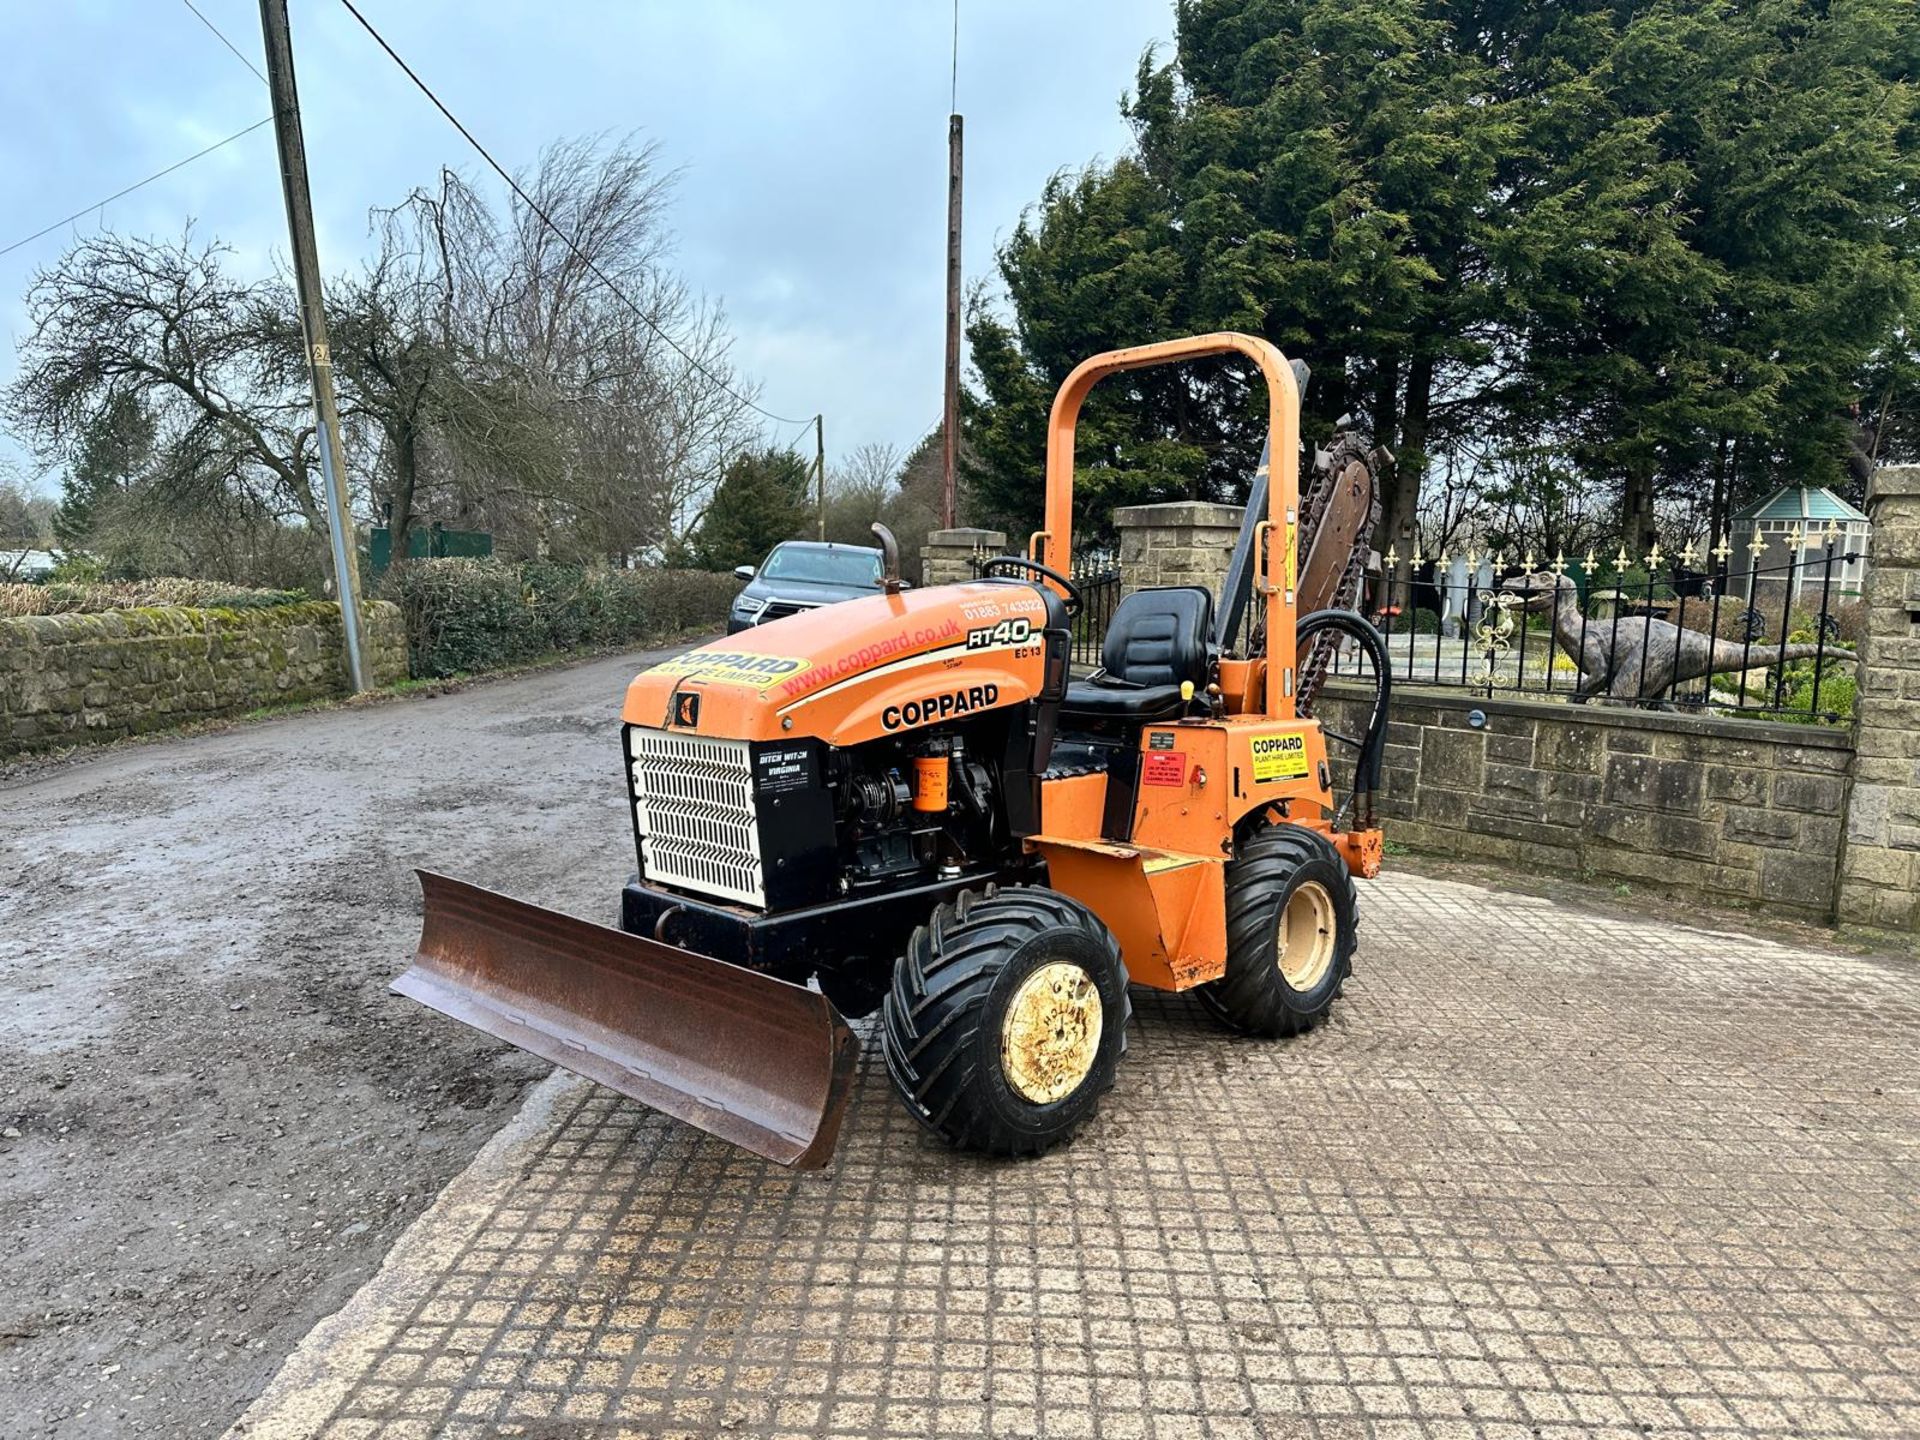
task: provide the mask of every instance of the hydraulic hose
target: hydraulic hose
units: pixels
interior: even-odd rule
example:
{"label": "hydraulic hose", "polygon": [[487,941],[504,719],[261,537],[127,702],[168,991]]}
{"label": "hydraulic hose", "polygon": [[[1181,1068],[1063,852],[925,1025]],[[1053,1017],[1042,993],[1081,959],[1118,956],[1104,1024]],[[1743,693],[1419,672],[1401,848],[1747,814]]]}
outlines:
{"label": "hydraulic hose", "polygon": [[1379,789],[1383,764],[1391,686],[1391,665],[1384,636],[1368,619],[1353,611],[1325,608],[1301,618],[1296,629],[1297,641],[1303,655],[1310,639],[1324,631],[1337,631],[1354,639],[1371,659],[1376,680],[1372,707],[1358,749],[1354,774],[1355,800],[1365,794],[1364,819],[1372,822],[1372,795]]}

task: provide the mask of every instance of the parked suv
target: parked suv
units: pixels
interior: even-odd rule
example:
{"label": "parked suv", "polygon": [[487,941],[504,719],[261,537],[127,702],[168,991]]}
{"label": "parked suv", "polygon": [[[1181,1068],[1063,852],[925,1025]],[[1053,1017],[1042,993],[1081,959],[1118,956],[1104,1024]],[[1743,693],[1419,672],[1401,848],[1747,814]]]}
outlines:
{"label": "parked suv", "polygon": [[805,610],[880,592],[884,557],[879,549],[824,542],[790,541],[777,545],[758,569],[747,565],[736,567],[735,574],[749,583],[733,603],[728,620],[728,634]]}

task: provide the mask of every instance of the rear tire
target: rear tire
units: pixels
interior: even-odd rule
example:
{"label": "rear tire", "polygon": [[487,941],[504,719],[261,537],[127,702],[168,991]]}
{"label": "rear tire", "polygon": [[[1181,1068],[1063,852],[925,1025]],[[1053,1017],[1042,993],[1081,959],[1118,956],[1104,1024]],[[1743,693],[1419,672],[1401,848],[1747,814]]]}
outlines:
{"label": "rear tire", "polygon": [[1351,873],[1330,840],[1318,832],[1286,823],[1261,826],[1242,839],[1225,871],[1228,954],[1225,975],[1192,992],[1212,1014],[1230,1028],[1250,1034],[1279,1038],[1304,1033],[1327,1014],[1350,973],[1358,922],[1356,893]]}
{"label": "rear tire", "polygon": [[883,1006],[882,1045],[890,1077],[907,1108],[928,1129],[954,1146],[997,1156],[1038,1155],[1066,1141],[1095,1112],[1101,1094],[1112,1087],[1131,1008],[1118,946],[1104,925],[1085,908],[1055,891],[1025,886],[963,893],[914,932]]}

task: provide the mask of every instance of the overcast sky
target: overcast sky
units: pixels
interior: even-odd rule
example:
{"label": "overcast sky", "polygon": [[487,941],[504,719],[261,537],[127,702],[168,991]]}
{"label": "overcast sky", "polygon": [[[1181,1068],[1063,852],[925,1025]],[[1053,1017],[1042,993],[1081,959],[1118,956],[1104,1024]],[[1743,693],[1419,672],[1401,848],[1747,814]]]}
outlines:
{"label": "overcast sky", "polygon": [[[524,168],[553,137],[637,131],[683,171],[672,216],[679,268],[695,288],[724,300],[737,341],[735,355],[768,409],[798,418],[824,411],[830,459],[868,440],[908,447],[938,419],[941,381],[946,133],[952,15],[950,0],[636,0],[615,4],[577,0],[362,0],[361,9],[505,166]],[[0,53],[8,59],[0,100],[0,248],[267,115],[265,87],[177,0],[8,0],[0,6]],[[967,120],[965,278],[988,275],[994,248],[1053,171],[1119,153],[1130,138],[1117,108],[1144,47],[1171,42],[1171,0],[960,0],[959,104]],[[366,212],[434,179],[443,163],[478,174],[482,163],[334,0],[292,0],[292,20],[323,268],[345,269],[368,247]],[[27,282],[75,234],[105,223],[125,232],[176,235],[186,221],[235,245],[242,267],[263,269],[286,247],[270,126],[0,259],[0,311],[7,333],[0,383],[12,375]],[[194,0],[247,57],[260,64],[259,8],[250,0]]]}

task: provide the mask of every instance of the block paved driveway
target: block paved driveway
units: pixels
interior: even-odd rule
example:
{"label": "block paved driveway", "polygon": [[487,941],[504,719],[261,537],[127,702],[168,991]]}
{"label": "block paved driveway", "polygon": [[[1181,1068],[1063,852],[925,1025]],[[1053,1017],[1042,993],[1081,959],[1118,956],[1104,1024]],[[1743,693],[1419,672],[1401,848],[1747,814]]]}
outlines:
{"label": "block paved driveway", "polygon": [[1137,993],[1133,1046],[1102,1116],[1067,1150],[1028,1164],[989,1164],[938,1148],[897,1107],[870,1049],[833,1168],[790,1175],[571,1077],[556,1076],[401,1242],[378,1278],[297,1352],[236,1434],[356,1437],[526,1435],[548,1440],[634,1435],[1377,1436],[1920,1435],[1920,964],[1831,954],[1400,873],[1364,887],[1359,971],[1332,1025],[1293,1043],[1227,1037],[1189,1001]]}

